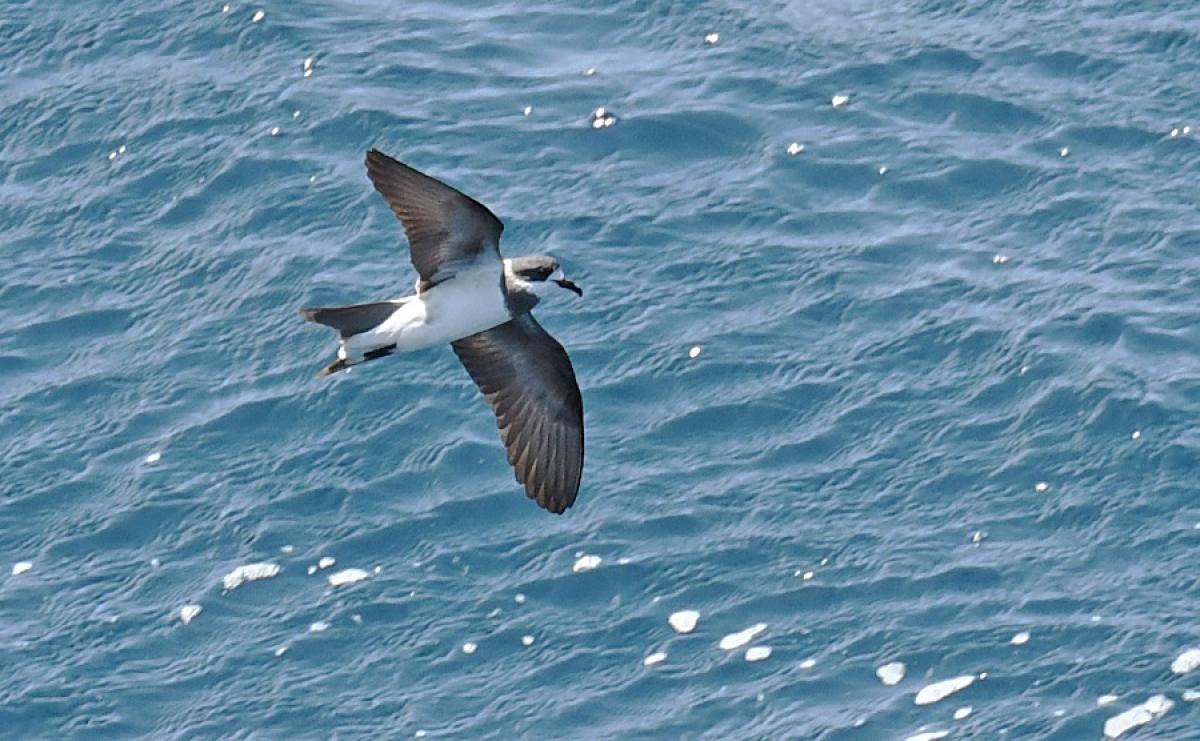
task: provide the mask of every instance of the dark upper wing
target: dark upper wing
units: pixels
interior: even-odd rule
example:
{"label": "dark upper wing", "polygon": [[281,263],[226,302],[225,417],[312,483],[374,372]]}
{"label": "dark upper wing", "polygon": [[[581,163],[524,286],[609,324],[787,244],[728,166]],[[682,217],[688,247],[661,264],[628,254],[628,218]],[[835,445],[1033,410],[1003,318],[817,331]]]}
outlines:
{"label": "dark upper wing", "polygon": [[575,501],[581,481],[584,453],[584,436],[582,399],[571,362],[565,349],[527,312],[504,324],[453,342],[454,350],[496,414],[499,429],[518,482],[525,484],[527,495],[551,512],[562,513]]}
{"label": "dark upper wing", "polygon": [[494,258],[500,269],[499,240],[504,225],[490,210],[470,197],[372,148],[366,156],[368,174],[378,192],[385,198],[392,210],[402,223],[409,241],[412,261],[422,280],[423,288],[439,283],[438,273],[444,265],[458,261],[473,261],[480,257]]}

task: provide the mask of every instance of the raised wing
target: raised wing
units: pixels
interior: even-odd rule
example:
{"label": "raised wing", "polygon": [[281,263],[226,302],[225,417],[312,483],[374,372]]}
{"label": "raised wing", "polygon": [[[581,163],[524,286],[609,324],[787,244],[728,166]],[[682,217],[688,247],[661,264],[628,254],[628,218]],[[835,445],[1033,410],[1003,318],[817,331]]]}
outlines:
{"label": "raised wing", "polygon": [[504,324],[453,342],[453,349],[493,409],[510,464],[514,467],[517,481],[524,484],[528,496],[553,513],[562,513],[575,501],[581,481],[584,455],[584,435],[582,399],[572,365],[564,348],[529,314],[525,313]]}
{"label": "raised wing", "polygon": [[421,278],[422,291],[452,276],[456,266],[483,258],[495,260],[497,270],[502,270],[498,245],[503,228],[502,222],[487,208],[468,196],[372,148],[365,157],[368,174],[378,192],[383,196],[404,227],[409,242],[411,259]]}

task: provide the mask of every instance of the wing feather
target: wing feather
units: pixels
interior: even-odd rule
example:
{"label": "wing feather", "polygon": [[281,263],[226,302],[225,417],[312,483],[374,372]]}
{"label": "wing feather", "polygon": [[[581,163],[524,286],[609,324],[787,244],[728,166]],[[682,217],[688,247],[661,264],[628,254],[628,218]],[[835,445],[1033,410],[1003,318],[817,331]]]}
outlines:
{"label": "wing feather", "polygon": [[385,199],[402,224],[409,242],[411,259],[421,278],[421,290],[425,289],[453,276],[456,267],[463,264],[473,264],[481,258],[495,261],[497,270],[501,270],[499,242],[504,225],[487,207],[457,190],[372,148],[365,157],[368,174],[375,188]]}
{"label": "wing feather", "polygon": [[530,314],[524,314],[504,324],[453,342],[452,347],[496,414],[498,427],[517,481],[525,485],[527,495],[551,512],[562,513],[575,502],[581,481],[584,456],[584,433],[582,399],[572,365],[566,351]]}

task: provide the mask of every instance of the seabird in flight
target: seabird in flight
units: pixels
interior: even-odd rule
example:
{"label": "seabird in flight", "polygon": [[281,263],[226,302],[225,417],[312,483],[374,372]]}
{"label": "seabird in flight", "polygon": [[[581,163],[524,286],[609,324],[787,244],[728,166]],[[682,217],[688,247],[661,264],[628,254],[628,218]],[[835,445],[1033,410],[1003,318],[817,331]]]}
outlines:
{"label": "seabird in flight", "polygon": [[582,398],[570,359],[562,346],[529,313],[542,297],[561,287],[582,296],[582,289],[566,278],[556,259],[542,255],[503,259],[498,249],[503,224],[484,204],[372,148],[365,157],[369,178],[404,226],[412,261],[419,275],[415,294],[395,300],[340,307],[302,309],[303,318],[336,329],[340,340],[337,359],[320,373],[324,376],[398,352],[407,352],[449,343],[495,413],[508,459],[529,497],[551,512],[562,513],[575,501],[581,481],[584,451]]}

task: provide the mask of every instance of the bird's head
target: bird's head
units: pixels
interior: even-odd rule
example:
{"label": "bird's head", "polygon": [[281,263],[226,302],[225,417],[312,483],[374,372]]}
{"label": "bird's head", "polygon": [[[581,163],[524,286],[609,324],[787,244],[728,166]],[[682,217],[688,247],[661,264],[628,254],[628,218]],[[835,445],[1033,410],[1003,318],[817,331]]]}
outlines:
{"label": "bird's head", "polygon": [[583,295],[582,288],[566,278],[558,261],[551,256],[527,256],[514,258],[510,262],[510,269],[513,276],[527,283],[530,289],[539,297],[545,296],[555,287],[567,289],[579,296]]}

